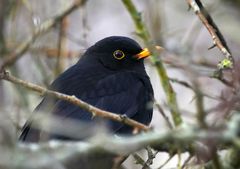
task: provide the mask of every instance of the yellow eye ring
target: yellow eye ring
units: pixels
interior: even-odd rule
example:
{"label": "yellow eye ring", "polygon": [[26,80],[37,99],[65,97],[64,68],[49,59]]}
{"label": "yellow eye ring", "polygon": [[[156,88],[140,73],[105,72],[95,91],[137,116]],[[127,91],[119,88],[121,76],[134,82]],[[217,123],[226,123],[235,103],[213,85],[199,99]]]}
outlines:
{"label": "yellow eye ring", "polygon": [[125,56],[124,52],[120,50],[117,50],[113,52],[113,55],[115,59],[120,60],[124,58]]}

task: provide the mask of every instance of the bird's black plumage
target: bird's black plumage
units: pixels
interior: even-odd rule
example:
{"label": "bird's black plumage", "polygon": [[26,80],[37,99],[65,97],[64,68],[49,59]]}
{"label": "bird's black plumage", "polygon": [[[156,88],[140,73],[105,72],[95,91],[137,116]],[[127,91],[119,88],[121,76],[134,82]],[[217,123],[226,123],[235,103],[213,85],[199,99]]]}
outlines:
{"label": "bird's black plumage", "polygon": [[[143,59],[137,59],[135,56],[144,50],[133,40],[127,37],[113,36],[101,40],[89,48],[78,62],[60,75],[51,85],[50,89],[70,95],[74,95],[86,102],[104,110],[119,114],[124,114],[133,119],[145,124],[149,124],[152,118],[152,107],[150,105],[152,101],[153,91],[149,78],[146,73],[144,68]],[[34,113],[47,112],[63,119],[67,118],[86,122],[88,123],[95,122],[90,113],[86,112],[79,107],[65,101],[45,96],[41,103],[37,107]],[[24,141],[33,142],[39,141],[40,131],[39,129],[34,129],[31,125],[31,120],[28,120],[23,129],[20,140]],[[111,133],[128,134],[132,132],[132,128],[116,121],[108,120],[104,120]],[[72,138],[62,136],[53,132],[49,132],[49,139],[72,139]],[[64,119],[62,124],[64,127]]]}

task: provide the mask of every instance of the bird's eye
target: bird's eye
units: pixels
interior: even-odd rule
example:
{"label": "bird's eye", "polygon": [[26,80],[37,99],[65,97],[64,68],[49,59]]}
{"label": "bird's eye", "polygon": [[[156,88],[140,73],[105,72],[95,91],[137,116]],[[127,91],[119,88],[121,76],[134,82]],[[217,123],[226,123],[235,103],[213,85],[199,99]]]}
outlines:
{"label": "bird's eye", "polygon": [[113,54],[114,58],[120,60],[124,58],[125,56],[124,52],[120,50],[117,50],[113,52]]}

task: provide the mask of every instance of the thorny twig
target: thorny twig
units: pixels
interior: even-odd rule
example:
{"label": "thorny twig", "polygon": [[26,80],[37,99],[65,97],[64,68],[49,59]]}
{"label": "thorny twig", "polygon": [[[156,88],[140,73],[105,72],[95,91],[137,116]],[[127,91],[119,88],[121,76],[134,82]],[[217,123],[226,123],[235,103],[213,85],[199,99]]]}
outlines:
{"label": "thorny twig", "polygon": [[200,0],[186,0],[189,6],[191,7],[202,22],[209,32],[213,40],[213,42],[214,46],[212,47],[216,46],[218,47],[225,57],[225,58],[230,60],[233,64],[234,63],[234,59],[226,42],[222,34],[215,23],[210,15],[202,4]]}
{"label": "thorny twig", "polygon": [[[201,1],[199,0],[186,0],[190,7],[191,7],[202,22],[209,32],[213,40],[213,47],[217,46],[223,54],[227,60],[223,60],[218,66],[219,69],[216,73],[215,71],[215,75],[218,79],[222,80],[222,69],[227,68],[232,68],[233,64],[234,64],[234,60],[229,49],[225,40],[222,34],[215,23],[212,18],[204,7]],[[203,97],[201,93],[196,91],[197,97],[197,103],[198,113],[199,117],[198,118],[201,126],[202,125],[205,129],[207,126],[204,119],[205,119],[205,113],[203,109]],[[220,161],[216,151],[215,151],[212,158],[214,167],[217,168],[222,168],[222,165]]]}
{"label": "thorny twig", "polygon": [[[217,46],[223,54],[225,56],[226,60],[221,61],[219,65],[218,66],[219,69],[216,73],[215,71],[215,75],[218,79],[222,80],[222,70],[225,68],[231,68],[234,64],[234,59],[231,53],[223,36],[217,26],[208,12],[204,7],[201,1],[199,0],[186,0],[189,6],[191,7],[202,22],[203,24],[209,32],[213,40],[213,47]],[[203,107],[203,98],[201,93],[198,92],[196,93],[198,97],[197,102],[198,113],[199,117],[198,117],[200,124],[204,127],[206,127],[206,123],[204,121],[205,117]],[[215,168],[222,168],[222,164],[220,163],[219,158],[216,151],[215,153],[214,151],[212,160]]]}
{"label": "thorny twig", "polygon": [[151,53],[151,60],[156,67],[156,69],[160,77],[161,83],[167,98],[167,103],[169,106],[175,126],[179,126],[182,122],[182,118],[179,109],[177,102],[176,94],[170,82],[165,68],[162,62],[158,57],[159,53],[156,49],[151,40],[150,35],[145,25],[142,20],[142,18],[140,14],[137,10],[132,0],[122,0],[122,1],[129,13],[135,25],[136,32],[139,37],[141,37],[147,47],[150,49]]}

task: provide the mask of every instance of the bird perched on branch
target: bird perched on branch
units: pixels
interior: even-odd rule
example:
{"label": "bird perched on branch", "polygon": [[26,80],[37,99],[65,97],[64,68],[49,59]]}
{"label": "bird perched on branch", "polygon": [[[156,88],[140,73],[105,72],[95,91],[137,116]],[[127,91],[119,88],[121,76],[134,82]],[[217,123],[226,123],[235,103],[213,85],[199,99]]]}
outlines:
{"label": "bird perched on branch", "polygon": [[[124,115],[141,123],[148,125],[152,118],[152,105],[153,90],[148,76],[146,73],[144,66],[144,58],[148,57],[151,53],[146,49],[142,49],[139,44],[130,38],[119,36],[112,36],[101,40],[89,48],[87,50],[77,63],[65,71],[52,83],[50,89],[69,95],[73,95],[82,100],[101,109],[118,114]],[[69,127],[64,125],[65,119],[72,119],[75,121],[84,122],[87,124],[94,124],[97,120],[94,119],[90,113],[86,112],[79,107],[68,102],[47,96],[45,96],[41,103],[38,105],[33,114],[40,113],[46,113],[57,117],[62,121],[61,126],[65,128]],[[82,133],[76,133],[72,136],[62,134],[50,128],[49,130],[44,132],[39,128],[35,128],[31,119],[26,122],[23,128],[20,138],[21,141],[30,142],[35,142],[53,139],[63,139],[72,140],[81,139],[75,135],[79,135]],[[103,121],[110,133],[119,134],[130,134],[133,132],[133,128],[122,123],[105,119]],[[48,137],[41,138],[43,132],[43,134]]]}

